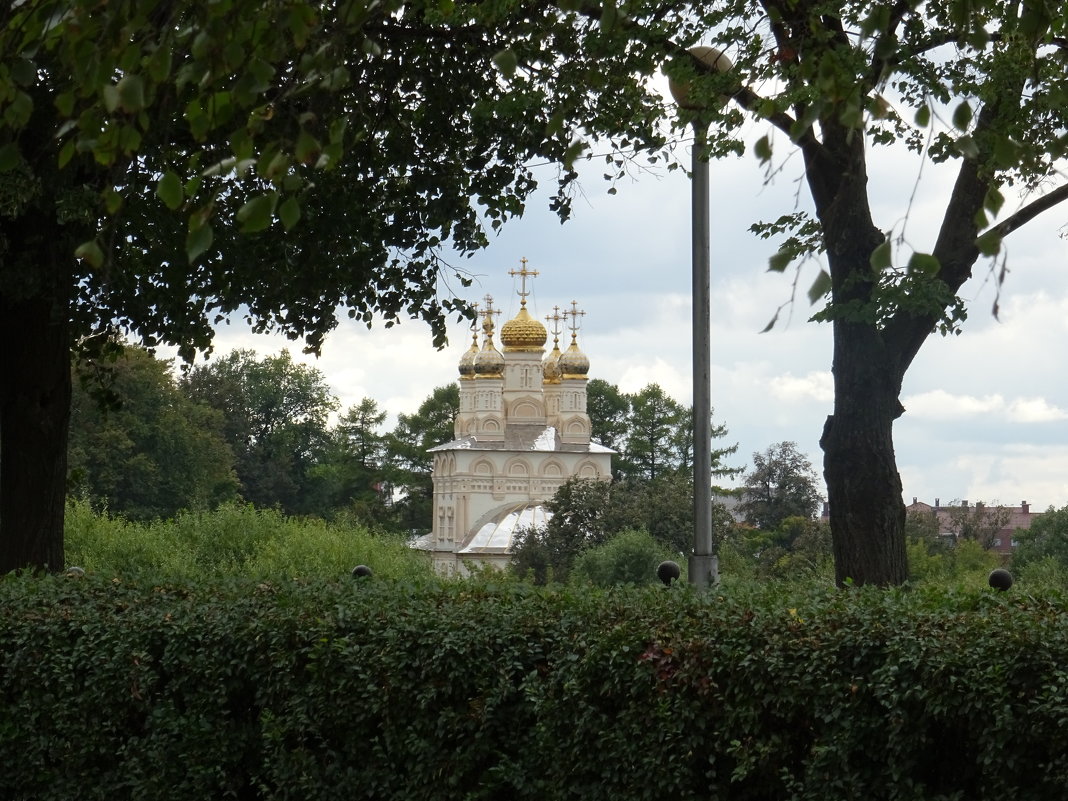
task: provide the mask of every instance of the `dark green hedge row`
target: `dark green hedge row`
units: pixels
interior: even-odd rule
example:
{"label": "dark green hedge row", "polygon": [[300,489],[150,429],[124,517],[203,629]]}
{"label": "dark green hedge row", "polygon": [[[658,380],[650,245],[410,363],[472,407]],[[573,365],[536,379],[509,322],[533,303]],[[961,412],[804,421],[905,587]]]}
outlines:
{"label": "dark green hedge row", "polygon": [[628,590],[601,594],[473,584],[415,587],[365,581],[315,585],[135,586],[91,578],[0,580],[0,798],[7,799],[540,799],[813,799],[1060,799],[1068,786],[1068,605],[985,591],[955,596],[859,590],[695,595],[683,589]]}

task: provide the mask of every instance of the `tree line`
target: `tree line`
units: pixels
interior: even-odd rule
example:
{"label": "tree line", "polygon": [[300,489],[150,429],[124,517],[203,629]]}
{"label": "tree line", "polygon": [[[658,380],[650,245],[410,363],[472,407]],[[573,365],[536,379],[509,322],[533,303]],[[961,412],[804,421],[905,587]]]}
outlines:
{"label": "tree line", "polygon": [[[68,475],[69,490],[132,520],[167,518],[184,509],[210,508],[235,499],[288,514],[332,518],[345,514],[374,527],[420,533],[430,529],[432,492],[430,448],[452,440],[460,390],[455,383],[433,389],[415,412],[398,414],[392,430],[384,429],[388,413],[371,397],[343,410],[320,370],[293,361],[288,351],[262,357],[243,349],[180,372],[142,348],[129,345],[105,358],[75,361]],[[614,449],[613,474],[617,494],[635,499],[629,508],[655,529],[692,513],[692,409],[671,398],[655,383],[629,394],[608,382],[594,378],[587,387],[593,439]],[[738,450],[735,444],[712,447],[714,475],[727,479],[743,471],[724,462]],[[637,500],[645,492],[677,510],[652,520]],[[710,428],[715,441],[728,436],[724,424]]]}

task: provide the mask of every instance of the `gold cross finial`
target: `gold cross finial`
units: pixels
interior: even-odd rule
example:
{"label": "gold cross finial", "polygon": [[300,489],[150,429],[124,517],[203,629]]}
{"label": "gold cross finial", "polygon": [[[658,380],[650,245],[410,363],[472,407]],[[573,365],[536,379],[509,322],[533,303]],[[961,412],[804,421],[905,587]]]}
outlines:
{"label": "gold cross finial", "polygon": [[560,315],[560,306],[553,306],[553,314],[545,317],[546,321],[551,323],[552,325],[551,329],[554,337],[554,346],[558,345],[559,334],[561,333],[560,328],[560,322],[565,318],[566,314]]}
{"label": "gold cross finial", "polygon": [[535,277],[539,275],[539,271],[527,269],[528,260],[524,257],[520,260],[522,265],[520,271],[512,270],[509,271],[509,275],[513,277],[517,275],[521,276],[521,288],[518,293],[521,299],[521,307],[525,307],[526,303],[526,296],[530,294],[526,287],[526,283],[527,277]]}
{"label": "gold cross finial", "polygon": [[578,304],[576,300],[572,300],[571,303],[571,311],[564,311],[564,315],[572,318],[569,327],[572,333],[572,340],[575,341],[579,327],[579,316],[585,316],[586,312],[577,308]]}
{"label": "gold cross finial", "polygon": [[488,337],[492,336],[494,325],[493,318],[501,313],[500,310],[493,307],[493,299],[491,295],[487,294],[484,299],[486,305],[485,308],[478,312],[483,318],[482,328],[484,332]]}

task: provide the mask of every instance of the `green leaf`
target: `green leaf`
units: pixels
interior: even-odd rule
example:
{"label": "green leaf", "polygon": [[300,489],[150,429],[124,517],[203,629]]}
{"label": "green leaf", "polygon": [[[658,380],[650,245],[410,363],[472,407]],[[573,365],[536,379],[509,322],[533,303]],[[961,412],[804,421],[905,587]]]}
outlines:
{"label": "green leaf", "polygon": [[991,186],[988,191],[984,199],[984,208],[988,210],[994,217],[998,214],[1004,203],[1004,197],[1000,191],[996,186]]}
{"label": "green leaf", "polygon": [[795,255],[791,250],[781,249],[770,257],[768,270],[781,273],[784,272],[787,267],[793,260]]}
{"label": "green leaf", "polygon": [[930,124],[931,118],[931,109],[930,105],[926,104],[916,110],[914,119],[917,126],[922,127],[926,127]]}
{"label": "green leaf", "polygon": [[277,201],[277,193],[269,192],[255,197],[248,201],[238,210],[236,217],[242,233],[253,233],[263,230],[269,226],[272,222],[275,205]]}
{"label": "green leaf", "polygon": [[123,110],[129,113],[138,111],[145,107],[144,79],[138,74],[127,74],[121,78],[116,86],[119,104]]}
{"label": "green leaf", "polygon": [[956,142],[956,147],[961,154],[967,158],[978,158],[979,152],[977,144],[970,135],[966,135],[959,138]]}
{"label": "green leaf", "polygon": [[100,268],[104,261],[104,254],[98,243],[94,240],[89,240],[78,246],[75,251],[75,257],[85,261],[94,268]]}
{"label": "green leaf", "polygon": [[180,206],[184,198],[184,193],[181,180],[178,175],[171,171],[167,171],[160,180],[157,186],[156,194],[170,210],[175,210]]}
{"label": "green leaf", "polygon": [[507,48],[496,53],[492,58],[492,62],[501,72],[504,76],[509,78],[513,76],[518,64],[517,56],[512,49]]}
{"label": "green leaf", "polygon": [[953,113],[952,120],[954,126],[958,129],[963,131],[967,129],[971,122],[973,114],[972,108],[970,104],[967,100],[963,100],[956,108]]}
{"label": "green leaf", "polygon": [[123,196],[112,187],[108,186],[104,191],[103,196],[106,210],[109,215],[114,215],[119,211],[123,203]]}
{"label": "green leaf", "polygon": [[570,170],[574,163],[587,147],[586,143],[580,140],[576,140],[566,150],[563,157],[563,164]]}
{"label": "green leaf", "polygon": [[754,152],[762,164],[768,162],[772,157],[772,149],[768,135],[763,135],[754,145]]}
{"label": "green leaf", "polygon": [[302,129],[297,138],[294,149],[295,155],[298,161],[304,164],[309,164],[315,161],[322,149],[318,140],[306,131]]}
{"label": "green leaf", "polygon": [[830,291],[832,284],[831,277],[826,270],[821,270],[808,291],[808,297],[811,304],[815,304],[816,302]]}
{"label": "green leaf", "polygon": [[915,272],[931,276],[936,276],[940,269],[940,264],[937,258],[930,254],[918,253],[913,253],[908,263],[907,268],[910,273]]}
{"label": "green leaf", "polygon": [[976,245],[980,251],[984,256],[991,257],[996,255],[1000,252],[1002,240],[1001,236],[992,231],[984,234],[976,240]]}
{"label": "green leaf", "polygon": [[5,172],[13,168],[19,163],[20,157],[20,151],[16,142],[10,142],[0,148],[0,172]]}
{"label": "green leaf", "polygon": [[872,267],[876,272],[880,272],[890,267],[892,263],[892,254],[891,241],[887,239],[873,250],[869,260]]}
{"label": "green leaf", "polygon": [[186,241],[186,251],[188,260],[191,264],[211,246],[213,239],[213,229],[209,223],[200,219],[198,214],[190,219],[190,229]]}
{"label": "green leaf", "polygon": [[279,208],[279,216],[285,229],[290,230],[297,224],[301,217],[301,209],[299,203],[295,197],[290,196],[283,202]]}
{"label": "green leaf", "polygon": [[779,315],[779,310],[777,310],[773,317],[769,322],[759,333],[766,333],[773,329],[777,322]]}

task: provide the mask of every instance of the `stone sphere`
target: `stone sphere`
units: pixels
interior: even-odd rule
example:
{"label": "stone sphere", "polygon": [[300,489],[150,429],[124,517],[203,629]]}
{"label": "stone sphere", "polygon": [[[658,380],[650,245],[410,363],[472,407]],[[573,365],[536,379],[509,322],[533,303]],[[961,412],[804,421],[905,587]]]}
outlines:
{"label": "stone sphere", "polygon": [[1013,577],[1007,570],[999,568],[992,571],[989,576],[988,581],[989,585],[994,589],[1001,591],[1009,590],[1013,583]]}
{"label": "stone sphere", "polygon": [[365,565],[358,565],[352,569],[352,574],[353,578],[370,577],[373,575],[371,568]]}
{"label": "stone sphere", "polygon": [[681,572],[679,565],[675,561],[668,560],[659,564],[656,570],[658,579],[668,587],[675,581],[679,579]]}

